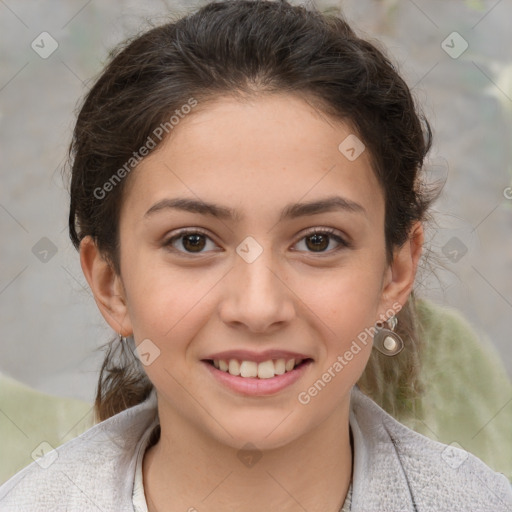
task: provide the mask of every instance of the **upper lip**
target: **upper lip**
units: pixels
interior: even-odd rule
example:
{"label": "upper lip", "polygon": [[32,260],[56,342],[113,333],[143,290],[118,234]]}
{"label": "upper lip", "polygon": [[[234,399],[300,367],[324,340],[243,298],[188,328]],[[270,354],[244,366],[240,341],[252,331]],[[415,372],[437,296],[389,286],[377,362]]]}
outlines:
{"label": "upper lip", "polygon": [[258,363],[270,360],[285,359],[285,360],[294,359],[313,359],[309,356],[304,354],[283,350],[272,349],[261,352],[254,352],[247,350],[231,350],[214,353],[204,358],[203,360],[228,360],[235,359],[241,361],[253,361]]}

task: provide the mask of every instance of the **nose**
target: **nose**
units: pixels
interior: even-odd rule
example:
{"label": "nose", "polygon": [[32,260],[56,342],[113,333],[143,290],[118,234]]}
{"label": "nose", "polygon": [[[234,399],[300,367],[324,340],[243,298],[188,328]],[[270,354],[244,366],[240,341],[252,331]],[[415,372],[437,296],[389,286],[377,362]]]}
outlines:
{"label": "nose", "polygon": [[236,255],[234,267],[226,277],[225,288],[223,299],[220,304],[219,314],[224,323],[239,328],[244,328],[253,333],[269,333],[286,325],[292,320],[296,313],[293,290],[291,290],[284,274],[283,266],[277,264],[270,249],[265,248],[257,258],[252,262]]}

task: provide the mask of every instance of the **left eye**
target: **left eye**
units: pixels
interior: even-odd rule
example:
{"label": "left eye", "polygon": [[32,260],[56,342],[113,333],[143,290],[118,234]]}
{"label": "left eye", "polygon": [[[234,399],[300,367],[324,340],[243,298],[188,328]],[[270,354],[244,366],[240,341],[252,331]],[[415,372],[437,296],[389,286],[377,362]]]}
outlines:
{"label": "left eye", "polygon": [[[321,230],[315,229],[303,236],[296,245],[304,241],[306,248],[315,253],[334,252],[350,246],[343,238],[335,234],[336,230],[328,229]],[[207,246],[207,239],[215,246],[217,246],[205,232],[198,230],[183,231],[172,237],[162,244],[166,247],[171,246],[173,249],[190,254],[207,252],[202,250]],[[325,251],[333,240],[339,245],[330,251]],[[185,251],[175,247],[176,242],[181,242],[181,246]]]}
{"label": "left eye", "polygon": [[[341,249],[349,247],[349,245],[341,236],[334,234],[337,232],[332,229],[327,229],[323,230],[314,230],[309,232],[301,239],[299,243],[303,240],[307,248],[313,248],[313,252],[320,253],[337,251]],[[338,246],[330,251],[326,251],[333,239],[338,245]]]}

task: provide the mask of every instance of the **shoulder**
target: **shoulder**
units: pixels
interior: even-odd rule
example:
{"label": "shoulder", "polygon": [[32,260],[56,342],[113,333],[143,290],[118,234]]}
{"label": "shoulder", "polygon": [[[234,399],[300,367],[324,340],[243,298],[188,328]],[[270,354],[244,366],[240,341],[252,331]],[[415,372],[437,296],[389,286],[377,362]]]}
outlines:
{"label": "shoulder", "polygon": [[0,510],[6,511],[62,511],[66,510],[83,511],[99,508],[104,511],[130,510],[133,480],[129,476],[135,473],[135,465],[136,447],[145,432],[157,418],[156,396],[154,391],[145,402],[122,412],[94,426],[78,437],[53,450],[49,445],[41,457],[18,473],[0,487]]}
{"label": "shoulder", "polygon": [[412,430],[398,422],[358,389],[354,387],[351,403],[351,425],[354,435],[354,508],[364,510],[437,511],[442,510],[459,511],[476,510],[484,512],[510,512],[512,508],[512,486],[505,476],[494,471],[479,459],[456,445],[447,445],[428,438]]}
{"label": "shoulder", "polygon": [[422,417],[401,418],[406,425],[433,439],[448,443],[455,441],[497,470],[512,478],[512,439],[510,426],[512,422],[512,407],[506,407],[512,395],[512,384],[499,353],[489,337],[473,328],[459,311],[421,299],[417,301],[425,342],[422,357],[422,379],[427,385],[421,400]]}

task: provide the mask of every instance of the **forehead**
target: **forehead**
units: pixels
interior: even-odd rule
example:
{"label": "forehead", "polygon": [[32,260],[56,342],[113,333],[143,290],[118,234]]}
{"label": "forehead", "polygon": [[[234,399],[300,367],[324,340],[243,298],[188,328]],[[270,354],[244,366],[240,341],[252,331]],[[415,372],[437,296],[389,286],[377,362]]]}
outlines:
{"label": "forehead", "polygon": [[169,137],[132,172],[123,203],[125,213],[141,216],[156,202],[162,199],[178,196],[225,204],[235,208],[244,217],[244,211],[259,209],[260,216],[278,210],[284,204],[336,194],[364,205],[370,216],[382,217],[384,205],[383,195],[371,166],[370,155],[349,124],[336,120],[323,114],[303,99],[292,95],[270,95],[244,101],[229,97],[221,97],[197,107],[175,125]]}

